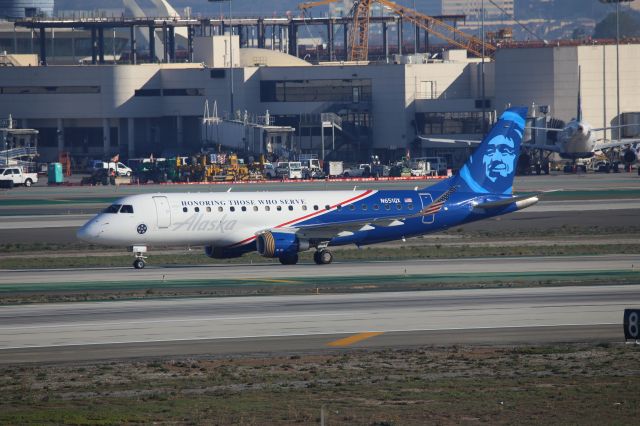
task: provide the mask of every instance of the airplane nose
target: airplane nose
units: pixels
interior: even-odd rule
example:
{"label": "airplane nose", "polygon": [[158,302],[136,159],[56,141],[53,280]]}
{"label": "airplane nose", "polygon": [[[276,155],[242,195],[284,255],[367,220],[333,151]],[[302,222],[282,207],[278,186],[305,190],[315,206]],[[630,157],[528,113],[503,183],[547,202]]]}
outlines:
{"label": "airplane nose", "polygon": [[98,224],[95,220],[91,220],[76,231],[76,237],[80,240],[87,242],[95,242],[99,235],[101,230]]}
{"label": "airplane nose", "polygon": [[89,222],[81,227],[77,230],[76,235],[77,239],[84,241],[88,241],[90,237],[89,229],[90,225]]}

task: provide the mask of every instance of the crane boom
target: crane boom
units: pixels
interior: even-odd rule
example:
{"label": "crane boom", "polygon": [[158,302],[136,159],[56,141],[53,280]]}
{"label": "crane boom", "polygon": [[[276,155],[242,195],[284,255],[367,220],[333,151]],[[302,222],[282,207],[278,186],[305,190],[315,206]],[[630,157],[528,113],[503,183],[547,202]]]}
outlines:
{"label": "crane boom", "polygon": [[[376,2],[384,6],[403,18],[425,30],[437,37],[469,52],[479,57],[486,56],[493,56],[497,48],[493,45],[466,33],[440,20],[407,7],[402,6],[390,0],[355,0],[352,10],[353,24],[349,37],[350,47],[348,58],[351,61],[360,61],[367,60],[368,54],[368,44],[369,22],[371,4]],[[299,9],[304,10],[314,7],[337,2],[339,0],[317,0],[298,4]]]}
{"label": "crane boom", "polygon": [[490,43],[484,42],[484,50],[483,48],[483,40],[465,33],[450,25],[442,21],[425,14],[423,14],[413,9],[401,6],[389,0],[374,0],[387,7],[397,14],[424,29],[430,33],[454,45],[464,49],[480,57],[484,55],[493,56],[497,48]]}
{"label": "crane boom", "polygon": [[352,11],[353,15],[353,27],[349,37],[351,48],[348,59],[351,61],[366,61],[368,58],[368,41],[369,27],[370,5],[375,0],[359,0],[354,6]]}
{"label": "crane boom", "polygon": [[340,0],[317,0],[319,1],[314,1],[302,3],[299,3],[298,6],[299,9],[304,11],[305,10],[313,7],[325,5],[339,1]]}

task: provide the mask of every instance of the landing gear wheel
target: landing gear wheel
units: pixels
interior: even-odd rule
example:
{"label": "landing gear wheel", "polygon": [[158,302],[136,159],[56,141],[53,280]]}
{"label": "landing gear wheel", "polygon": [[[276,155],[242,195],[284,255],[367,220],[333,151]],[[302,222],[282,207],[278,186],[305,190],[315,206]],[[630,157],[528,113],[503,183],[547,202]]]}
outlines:
{"label": "landing gear wheel", "polygon": [[291,255],[287,255],[279,257],[279,260],[282,265],[293,265],[297,264],[299,259],[298,254],[293,254]]}
{"label": "landing gear wheel", "polygon": [[143,269],[145,266],[145,262],[143,259],[139,258],[136,258],[133,263],[133,267],[136,269]]}
{"label": "landing gear wheel", "polygon": [[329,264],[332,262],[333,258],[332,254],[330,251],[326,250],[315,251],[313,258],[314,256],[314,262],[319,265],[325,264]]}

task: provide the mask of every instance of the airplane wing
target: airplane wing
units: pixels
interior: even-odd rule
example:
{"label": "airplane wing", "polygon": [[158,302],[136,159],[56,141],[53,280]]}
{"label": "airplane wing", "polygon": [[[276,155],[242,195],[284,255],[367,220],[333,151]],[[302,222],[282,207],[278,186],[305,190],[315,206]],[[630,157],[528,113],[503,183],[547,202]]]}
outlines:
{"label": "airplane wing", "polygon": [[552,128],[540,127],[526,127],[526,129],[536,130],[552,132],[561,132],[565,129]]}
{"label": "airplane wing", "polygon": [[446,191],[432,202],[416,213],[406,213],[390,216],[351,220],[321,224],[304,225],[297,227],[271,229],[269,231],[294,233],[303,238],[329,240],[335,237],[348,236],[353,235],[355,232],[371,230],[377,227],[390,227],[403,225],[407,219],[432,215],[440,211],[448,199],[458,188],[458,186],[452,186]]}
{"label": "airplane wing", "polygon": [[638,127],[640,130],[640,124],[624,124],[622,125],[617,125],[608,127],[594,128],[590,130],[595,131],[602,131],[606,130],[617,129],[625,127]]}
{"label": "airplane wing", "polygon": [[532,144],[524,143],[523,142],[522,147],[526,149],[530,149],[547,151],[556,152],[561,152],[561,150],[560,146],[556,145],[540,144]]}
{"label": "airplane wing", "polygon": [[603,143],[597,143],[594,147],[594,151],[606,149],[614,148],[626,145],[630,145],[638,143],[640,143],[640,139],[634,139],[628,138],[630,139],[622,139],[618,141],[610,141]]}
{"label": "airplane wing", "polygon": [[469,146],[476,145],[480,144],[481,140],[471,140],[457,139],[435,138],[427,137],[418,135],[418,137],[421,141],[428,142],[436,143],[459,144],[465,144]]}

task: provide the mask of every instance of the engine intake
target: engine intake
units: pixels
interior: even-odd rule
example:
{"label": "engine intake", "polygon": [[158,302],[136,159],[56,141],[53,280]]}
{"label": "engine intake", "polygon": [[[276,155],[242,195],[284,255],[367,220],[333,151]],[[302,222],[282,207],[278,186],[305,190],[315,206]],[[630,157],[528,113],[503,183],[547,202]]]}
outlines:
{"label": "engine intake", "polygon": [[309,249],[309,242],[305,240],[300,240],[294,233],[277,232],[265,231],[257,236],[256,242],[258,254],[268,258],[280,257],[284,255],[295,253]]}

